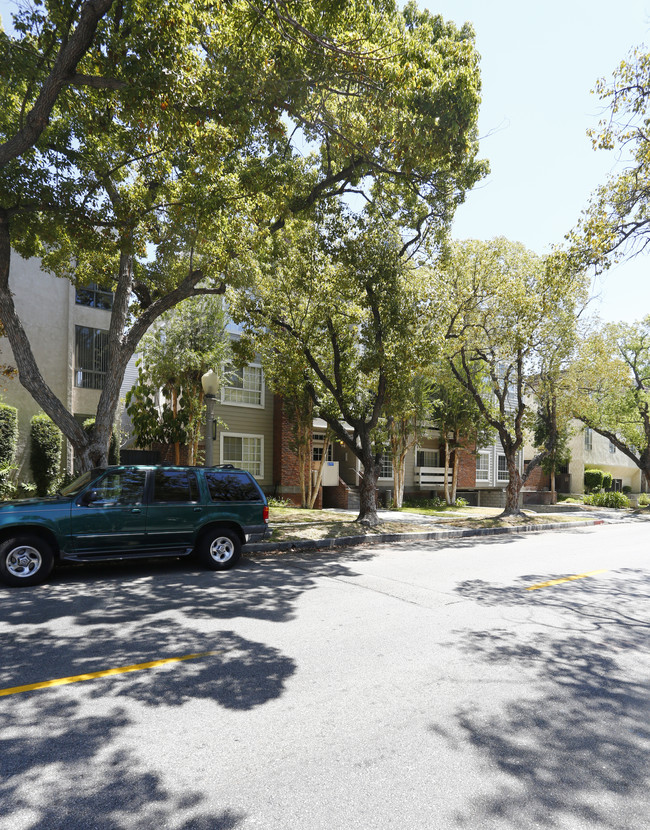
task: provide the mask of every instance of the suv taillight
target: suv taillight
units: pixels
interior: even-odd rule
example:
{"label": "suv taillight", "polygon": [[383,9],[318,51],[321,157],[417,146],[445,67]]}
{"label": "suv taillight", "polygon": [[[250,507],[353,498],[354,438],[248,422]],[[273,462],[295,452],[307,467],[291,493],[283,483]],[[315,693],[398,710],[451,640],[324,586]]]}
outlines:
{"label": "suv taillight", "polygon": [[263,519],[265,523],[268,523],[269,517],[269,508],[266,504],[263,508]]}

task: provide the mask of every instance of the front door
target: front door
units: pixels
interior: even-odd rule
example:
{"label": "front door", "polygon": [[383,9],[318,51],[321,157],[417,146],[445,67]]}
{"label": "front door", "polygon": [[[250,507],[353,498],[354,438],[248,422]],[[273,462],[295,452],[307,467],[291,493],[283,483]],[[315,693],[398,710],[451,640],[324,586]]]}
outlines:
{"label": "front door", "polygon": [[83,494],[71,508],[71,526],[74,554],[81,556],[95,556],[146,553],[146,510],[144,498],[146,471],[142,470],[119,469],[107,472],[93,487],[91,493]]}

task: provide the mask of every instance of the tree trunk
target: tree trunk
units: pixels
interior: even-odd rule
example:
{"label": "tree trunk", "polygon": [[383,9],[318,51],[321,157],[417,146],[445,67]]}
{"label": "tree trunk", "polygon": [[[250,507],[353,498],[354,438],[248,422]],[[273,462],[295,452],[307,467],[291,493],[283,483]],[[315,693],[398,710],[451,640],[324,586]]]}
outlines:
{"label": "tree trunk", "polygon": [[[178,393],[176,388],[172,388],[172,411],[174,419],[177,419],[178,415]],[[180,444],[177,439],[174,443],[174,462],[176,465],[180,465]]]}
{"label": "tree trunk", "polygon": [[506,491],[506,504],[501,517],[524,515],[519,506],[519,496],[521,488],[521,477],[517,468],[516,459],[516,452],[509,453],[506,451],[506,457],[509,479]]}
{"label": "tree trunk", "polygon": [[400,454],[394,467],[394,484],[393,507],[401,509],[403,505],[404,490],[405,482],[405,462],[406,454],[403,450]]}
{"label": "tree trunk", "polygon": [[451,505],[451,502],[449,486],[449,443],[446,436],[444,442],[445,453],[444,476],[443,478],[444,494],[445,501],[447,505]]}
{"label": "tree trunk", "polygon": [[550,483],[551,499],[551,503],[554,504],[557,502],[556,485],[555,463],[554,462],[550,472]]}
{"label": "tree trunk", "polygon": [[367,438],[363,447],[361,460],[363,467],[363,472],[360,483],[360,510],[357,521],[370,527],[376,527],[380,522],[377,512],[377,482],[379,474],[379,467],[371,450],[370,442]]}
{"label": "tree trunk", "polygon": [[[86,461],[85,469],[91,468],[90,455],[90,437],[83,429],[81,425],[65,407],[43,379],[33,354],[29,340],[14,305],[13,296],[9,286],[9,275],[11,256],[11,246],[9,222],[6,214],[0,210],[0,319],[3,325],[5,334],[9,340],[18,372],[19,381],[48,416],[52,419],[75,449],[75,453]],[[108,449],[109,433],[106,443]]]}
{"label": "tree trunk", "polygon": [[457,445],[453,455],[452,481],[451,496],[451,504],[455,506],[456,500],[457,484],[458,478],[459,456],[459,450]]}
{"label": "tree trunk", "polygon": [[[308,507],[313,509],[317,499],[321,486],[325,464],[327,463],[327,457],[329,448],[331,441],[331,431],[329,427],[326,430],[323,446],[322,455],[317,471],[316,479],[310,499]],[[310,461],[313,457],[313,453],[310,448]]]}

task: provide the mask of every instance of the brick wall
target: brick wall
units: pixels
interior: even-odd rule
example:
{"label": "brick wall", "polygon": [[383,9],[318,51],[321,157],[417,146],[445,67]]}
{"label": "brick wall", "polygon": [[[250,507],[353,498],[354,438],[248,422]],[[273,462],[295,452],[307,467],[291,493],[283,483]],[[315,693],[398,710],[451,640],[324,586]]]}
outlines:
{"label": "brick wall", "polygon": [[[298,459],[296,454],[289,446],[292,439],[292,433],[291,422],[287,415],[281,397],[274,395],[273,422],[273,483],[278,496],[292,498],[296,491],[292,489],[297,487],[299,494],[300,482]],[[300,499],[298,494],[298,504]]]}
{"label": "brick wall", "polygon": [[471,451],[475,448],[473,444],[467,451],[459,451],[459,457],[458,480],[458,489],[465,488],[474,488],[476,485],[476,457]]}
{"label": "brick wall", "polygon": [[[174,452],[174,446],[169,444],[155,443],[151,445],[151,450],[159,453],[160,457],[159,463],[164,464],[169,464],[173,465],[175,463]],[[188,464],[189,447],[185,445],[180,445],[180,459],[179,463],[183,466]],[[200,445],[199,450],[201,451],[202,445]]]}
{"label": "brick wall", "polygon": [[540,465],[538,465],[531,473],[526,482],[525,489],[528,490],[548,490],[550,487],[550,476],[544,473]]}
{"label": "brick wall", "polygon": [[348,509],[348,497],[349,489],[343,480],[339,478],[338,486],[334,487],[321,488],[322,502],[322,507],[341,509]]}

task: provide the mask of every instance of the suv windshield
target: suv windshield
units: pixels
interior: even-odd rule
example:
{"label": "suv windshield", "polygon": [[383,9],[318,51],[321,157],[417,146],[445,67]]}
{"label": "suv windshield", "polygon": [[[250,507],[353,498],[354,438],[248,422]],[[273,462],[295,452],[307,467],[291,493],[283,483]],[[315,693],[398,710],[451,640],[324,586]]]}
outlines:
{"label": "suv windshield", "polygon": [[58,491],[61,496],[73,498],[90,483],[93,479],[97,477],[101,470],[97,469],[93,469],[84,473],[79,477]]}

